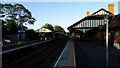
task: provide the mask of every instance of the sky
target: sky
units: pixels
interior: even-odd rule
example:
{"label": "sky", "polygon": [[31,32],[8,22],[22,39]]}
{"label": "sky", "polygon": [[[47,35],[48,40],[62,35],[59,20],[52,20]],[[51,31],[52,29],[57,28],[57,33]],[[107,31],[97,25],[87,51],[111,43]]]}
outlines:
{"label": "sky", "polygon": [[108,4],[115,4],[115,10],[114,8],[115,14],[118,14],[118,2],[2,2],[5,3],[13,3],[11,4],[18,3],[23,4],[32,14],[32,15],[36,20],[34,24],[35,25],[29,25],[29,29],[30,28],[35,30],[41,28],[41,26],[42,26],[46,23],[48,23],[54,26],[57,25],[58,25],[64,28],[66,32],[67,30],[68,32],[67,27],[68,27],[73,24],[75,23],[86,16],[86,12],[89,11],[90,13],[91,14],[100,9],[100,8],[104,8],[104,9],[108,10]]}
{"label": "sky", "polygon": [[2,2],[118,2],[120,0],[2,0]]}

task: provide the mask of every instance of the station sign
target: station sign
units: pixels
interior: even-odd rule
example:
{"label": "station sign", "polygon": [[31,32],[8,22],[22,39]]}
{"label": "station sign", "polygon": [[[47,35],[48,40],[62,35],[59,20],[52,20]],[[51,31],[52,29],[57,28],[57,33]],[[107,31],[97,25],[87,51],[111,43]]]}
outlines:
{"label": "station sign", "polygon": [[19,30],[16,32],[21,33],[25,33],[25,30]]}

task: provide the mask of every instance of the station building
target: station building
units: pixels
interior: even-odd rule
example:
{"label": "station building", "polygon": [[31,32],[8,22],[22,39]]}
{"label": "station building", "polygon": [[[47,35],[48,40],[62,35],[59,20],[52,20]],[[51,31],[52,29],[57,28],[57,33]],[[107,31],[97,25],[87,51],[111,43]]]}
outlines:
{"label": "station building", "polygon": [[[77,37],[78,34],[82,40],[83,39],[93,41],[97,41],[95,40],[99,41],[104,42],[106,38],[106,23],[108,23],[109,27],[109,40],[111,44],[112,40],[114,40],[113,42],[115,41],[115,37],[111,37],[114,35],[114,36],[116,35],[120,35],[120,31],[119,26],[117,26],[120,22],[118,20],[120,20],[118,17],[120,16],[118,15],[114,15],[114,4],[108,4],[108,10],[107,10],[103,8],[102,8],[95,12],[91,14],[90,14],[89,10],[87,13],[86,11],[87,16],[77,22],[72,25],[68,27],[68,29],[71,33],[75,33]],[[116,22],[114,20],[116,19],[117,20]],[[115,25],[113,28],[113,24]],[[119,36],[118,40],[120,37],[120,36]],[[118,24],[116,23],[117,22],[118,22]]]}

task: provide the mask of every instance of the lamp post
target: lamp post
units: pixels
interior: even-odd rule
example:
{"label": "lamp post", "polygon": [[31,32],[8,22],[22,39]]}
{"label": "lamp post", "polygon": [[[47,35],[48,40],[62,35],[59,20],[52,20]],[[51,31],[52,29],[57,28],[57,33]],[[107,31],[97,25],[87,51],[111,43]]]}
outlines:
{"label": "lamp post", "polygon": [[106,68],[108,68],[108,19],[109,21],[108,16],[107,14],[104,19],[105,19],[106,25]]}

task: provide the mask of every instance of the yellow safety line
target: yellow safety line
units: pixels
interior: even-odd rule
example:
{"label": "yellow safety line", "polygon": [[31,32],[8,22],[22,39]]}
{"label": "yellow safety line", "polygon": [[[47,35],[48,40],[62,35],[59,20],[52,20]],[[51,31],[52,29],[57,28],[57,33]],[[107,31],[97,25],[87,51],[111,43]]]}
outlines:
{"label": "yellow safety line", "polygon": [[73,48],[74,60],[74,68],[76,68],[76,62],[75,53],[74,42],[73,43]]}

